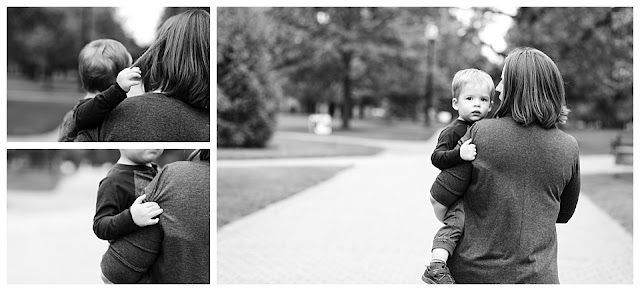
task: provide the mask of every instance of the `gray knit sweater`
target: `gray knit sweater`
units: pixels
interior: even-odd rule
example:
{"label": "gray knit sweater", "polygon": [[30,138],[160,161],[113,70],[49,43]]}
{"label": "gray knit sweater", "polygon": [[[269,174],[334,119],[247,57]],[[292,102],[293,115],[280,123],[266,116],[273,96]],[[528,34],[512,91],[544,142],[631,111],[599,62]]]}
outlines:
{"label": "gray knit sweater", "polygon": [[159,93],[147,93],[140,96],[128,98],[121,102],[97,128],[80,131],[75,141],[159,141],[170,142],[174,141],[197,142],[208,142],[210,138],[210,116],[209,111],[191,106],[176,98],[168,97]]}
{"label": "gray knit sweater", "polygon": [[145,275],[149,275],[151,283],[210,283],[210,161],[193,161],[191,162],[177,162],[167,165],[146,188],[147,201],[156,201],[164,211],[160,216],[159,224],[148,226],[111,243],[101,262],[102,271],[106,278],[115,283],[138,283]]}
{"label": "gray knit sweater", "polygon": [[487,119],[476,122],[471,128],[470,135],[477,148],[477,158],[472,162],[459,165],[441,172],[431,188],[431,195],[446,207],[463,195],[465,202],[465,229],[457,247],[449,260],[448,265],[457,283],[558,283],[556,223],[566,223],[574,213],[580,189],[579,155],[577,142],[574,138],[558,129],[544,129],[536,125],[524,127],[508,117],[497,119]]}

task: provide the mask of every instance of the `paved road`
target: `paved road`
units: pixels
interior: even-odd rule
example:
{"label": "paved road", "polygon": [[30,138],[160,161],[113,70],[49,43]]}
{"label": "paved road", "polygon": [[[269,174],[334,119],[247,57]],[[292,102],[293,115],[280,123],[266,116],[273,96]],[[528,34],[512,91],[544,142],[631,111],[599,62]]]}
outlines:
{"label": "paved road", "polygon": [[71,176],[62,179],[57,187],[51,192],[33,191],[9,191],[7,195],[7,284],[20,283],[38,284],[43,283],[102,283],[99,276],[101,257],[108,247],[108,243],[97,238],[94,234],[92,228],[98,182],[106,175],[108,169],[82,168],[82,170]]}
{"label": "paved road", "polygon": [[[284,134],[287,138],[326,139],[384,147],[385,151],[375,156],[366,158],[290,159],[264,161],[218,162],[218,172],[228,167],[267,166],[281,165],[290,166],[345,163],[354,165],[329,180],[223,227],[217,232],[217,283],[321,283],[340,284],[351,283],[422,284],[420,276],[428,259],[432,238],[440,224],[434,217],[428,198],[428,190],[439,170],[429,165],[427,158],[435,145],[435,137],[426,142],[373,141],[354,138],[316,137],[294,134]],[[562,283],[632,283],[632,236],[596,206],[586,195],[582,195],[573,218],[568,224],[558,226],[559,261],[560,279]],[[584,156],[581,161],[582,173],[613,172],[631,172],[633,167],[614,166],[611,156]],[[606,259],[602,254],[607,251]]]}

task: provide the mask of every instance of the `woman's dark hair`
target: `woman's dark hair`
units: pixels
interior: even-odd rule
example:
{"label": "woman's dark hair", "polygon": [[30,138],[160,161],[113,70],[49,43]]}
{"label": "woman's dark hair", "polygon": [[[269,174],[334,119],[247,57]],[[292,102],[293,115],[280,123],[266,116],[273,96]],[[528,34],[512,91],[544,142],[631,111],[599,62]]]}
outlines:
{"label": "woman's dark hair", "polygon": [[210,159],[210,149],[200,149],[192,152],[187,159],[189,161],[194,160],[196,156],[198,156],[200,160],[207,161],[211,160]]}
{"label": "woman's dark hair", "polygon": [[527,126],[533,123],[537,123],[544,128],[553,128],[559,123],[564,124],[567,120],[568,110],[566,106],[564,83],[559,70],[554,62],[544,53],[536,49],[528,47],[523,47],[512,50],[505,60],[503,86],[503,99],[496,113],[496,117],[510,116],[517,122]]}
{"label": "woman's dark hair", "polygon": [[139,67],[142,72],[142,81],[146,92],[150,92],[158,89],[168,96],[178,98],[195,107],[209,109],[210,105],[210,14],[203,10],[190,10],[171,17],[165,21],[159,29],[157,38],[145,52],[133,65]]}

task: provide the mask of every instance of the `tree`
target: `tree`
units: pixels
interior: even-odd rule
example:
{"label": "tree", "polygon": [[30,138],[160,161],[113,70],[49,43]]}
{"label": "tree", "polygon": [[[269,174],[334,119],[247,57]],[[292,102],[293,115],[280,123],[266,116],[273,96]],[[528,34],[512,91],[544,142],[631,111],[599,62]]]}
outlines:
{"label": "tree", "polygon": [[217,143],[218,147],[264,147],[273,134],[275,128],[276,94],[273,83],[267,49],[269,45],[269,27],[259,13],[247,8],[218,8],[217,61]]}
{"label": "tree", "polygon": [[72,70],[76,70],[78,66],[78,54],[82,47],[90,41],[101,38],[109,38],[117,40],[123,43],[135,58],[140,49],[135,43],[131,37],[127,36],[119,23],[115,20],[113,8],[100,7],[96,8],[23,7],[19,8],[9,7],[7,11],[7,65],[33,79],[40,78],[48,79],[56,72],[65,73]]}
{"label": "tree", "polygon": [[[394,10],[389,8],[338,8],[324,7],[322,8],[274,8],[268,12],[271,17],[280,24],[282,31],[293,32],[293,39],[289,38],[282,34],[277,39],[278,49],[284,54],[277,54],[282,57],[276,62],[276,68],[288,71],[288,76],[295,76],[289,80],[299,84],[307,84],[320,89],[309,92],[308,87],[304,91],[308,94],[314,92],[318,94],[328,93],[323,88],[328,89],[331,94],[340,93],[342,128],[349,129],[353,103],[353,94],[355,82],[364,74],[363,70],[358,71],[357,66],[366,64],[362,61],[373,55],[389,51],[400,44],[389,25],[394,18],[395,14]],[[334,86],[339,83],[340,87]]]}
{"label": "tree", "polygon": [[605,127],[618,127],[631,122],[633,114],[632,107],[633,71],[633,8],[614,8],[602,7],[584,8],[580,7],[558,8],[534,7],[536,8],[520,8],[514,19],[516,25],[507,33],[510,47],[529,46],[539,49],[547,54],[557,63],[566,83],[567,102],[574,116],[581,120],[590,121],[601,121]]}
{"label": "tree", "polygon": [[450,84],[453,74],[460,69],[474,67],[499,73],[497,66],[492,64],[480,53],[482,45],[479,41],[478,33],[484,22],[479,16],[473,26],[466,27],[455,18],[450,8],[277,8],[268,10],[267,14],[273,19],[275,27],[274,46],[271,51],[274,61],[274,69],[284,85],[284,92],[299,97],[312,113],[317,102],[341,102],[343,109],[343,128],[348,128],[351,106],[357,104],[390,104],[391,115],[417,119],[416,109],[423,99],[426,75],[426,43],[424,32],[427,22],[436,23],[441,32],[436,43],[436,62],[434,70],[434,89],[436,100],[443,99],[447,102],[438,102],[440,110],[450,110]]}

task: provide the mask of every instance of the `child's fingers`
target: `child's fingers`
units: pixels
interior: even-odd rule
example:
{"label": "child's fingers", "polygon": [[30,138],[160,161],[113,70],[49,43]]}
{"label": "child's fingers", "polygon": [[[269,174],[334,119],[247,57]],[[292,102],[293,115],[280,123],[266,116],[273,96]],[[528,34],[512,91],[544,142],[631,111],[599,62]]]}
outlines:
{"label": "child's fingers", "polygon": [[[133,204],[142,204],[144,199],[146,198],[146,194],[142,195],[136,198]],[[155,203],[154,201],[153,203]]]}
{"label": "child's fingers", "polygon": [[146,202],[142,204],[144,205],[143,206],[147,208],[160,208],[158,204],[155,202]]}
{"label": "child's fingers", "polygon": [[152,217],[154,217],[162,213],[164,211],[161,209],[157,209],[159,210],[156,210],[149,212],[149,216]]}
{"label": "child's fingers", "polygon": [[159,221],[159,219],[157,218],[155,219],[150,219],[149,221],[149,225],[154,225],[158,223]]}

